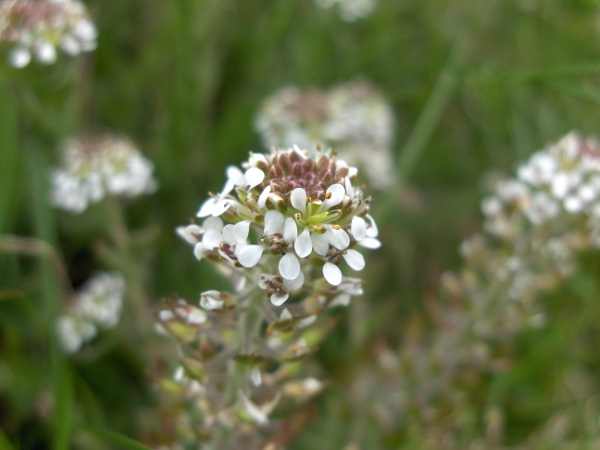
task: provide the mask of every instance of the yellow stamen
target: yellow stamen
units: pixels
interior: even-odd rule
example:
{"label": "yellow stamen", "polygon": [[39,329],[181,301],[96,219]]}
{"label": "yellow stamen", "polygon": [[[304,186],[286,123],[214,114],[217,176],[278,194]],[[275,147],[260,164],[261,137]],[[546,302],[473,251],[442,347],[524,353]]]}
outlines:
{"label": "yellow stamen", "polygon": [[339,230],[340,228],[340,226],[336,224],[332,225],[332,228],[336,230]]}

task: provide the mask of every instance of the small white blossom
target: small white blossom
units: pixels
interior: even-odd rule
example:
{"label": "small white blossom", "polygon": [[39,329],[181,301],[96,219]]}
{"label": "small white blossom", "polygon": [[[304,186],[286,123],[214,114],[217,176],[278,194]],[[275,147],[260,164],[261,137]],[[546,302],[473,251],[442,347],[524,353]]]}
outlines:
{"label": "small white blossom", "polygon": [[302,148],[313,149],[322,146],[343,150],[346,159],[364,170],[372,186],[381,190],[394,183],[394,165],[391,151],[394,126],[394,113],[383,97],[374,87],[363,81],[354,81],[334,87],[327,91],[320,91],[313,89],[300,90],[294,87],[284,87],[266,99],[256,117],[255,126],[266,146],[284,147],[296,145]]}
{"label": "small white blossom", "polygon": [[125,281],[123,276],[116,272],[98,272],[73,296],[68,312],[59,318],[57,324],[57,332],[64,349],[70,353],[76,352],[84,343],[94,338],[97,333],[97,328],[109,329],[115,327],[119,320],[125,289]]}
{"label": "small white blossom", "polygon": [[96,47],[97,32],[93,23],[90,19],[86,7],[82,2],[75,0],[6,0],[0,6],[0,42],[7,42],[15,44],[9,56],[9,63],[16,68],[21,68],[27,66],[33,57],[43,64],[53,64],[57,58],[57,47],[63,50],[66,54],[74,56],[84,52],[93,51]]}
{"label": "small white blossom", "polygon": [[347,22],[355,22],[356,20],[368,17],[376,7],[376,0],[315,0],[318,6],[322,8],[330,8],[337,4],[339,9],[339,15],[341,19]]}
{"label": "small white blossom", "polygon": [[62,152],[62,167],[55,169],[52,173],[52,201],[55,206],[73,213],[82,213],[90,203],[96,203],[103,199],[105,195],[122,195],[128,197],[133,197],[154,192],[156,188],[156,183],[152,175],[154,169],[153,164],[138,151],[130,140],[122,137],[108,135],[96,138],[74,139],[68,141]]}

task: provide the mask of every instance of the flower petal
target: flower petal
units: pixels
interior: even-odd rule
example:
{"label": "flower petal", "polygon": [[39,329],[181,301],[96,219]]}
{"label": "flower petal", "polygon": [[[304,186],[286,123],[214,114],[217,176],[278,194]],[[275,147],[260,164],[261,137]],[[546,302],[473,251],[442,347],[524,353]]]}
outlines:
{"label": "flower petal", "polygon": [[213,230],[209,230],[204,233],[202,240],[202,243],[206,250],[212,250],[220,246],[223,239],[223,237],[221,233]]}
{"label": "flower petal", "polygon": [[345,177],[345,181],[344,179],[345,184],[346,196],[347,194],[351,201],[354,200],[354,190],[350,180],[348,177]]}
{"label": "flower petal", "polygon": [[208,310],[221,309],[224,305],[224,301],[219,299],[220,295],[220,292],[215,290],[212,290],[201,293],[200,306],[205,309]]}
{"label": "flower petal", "polygon": [[276,210],[270,210],[265,214],[264,225],[264,235],[271,235],[280,231],[283,226],[284,222],[284,217],[282,213]]}
{"label": "flower petal", "polygon": [[296,256],[292,253],[286,253],[281,259],[279,263],[279,272],[283,278],[289,280],[293,280],[297,278],[301,272],[300,268],[300,264]]}
{"label": "flower petal", "polygon": [[211,215],[213,210],[216,203],[216,200],[212,198],[208,198],[202,205],[197,213],[197,217],[206,217]]}
{"label": "flower petal", "polygon": [[349,237],[345,230],[341,229],[338,229],[331,227],[325,232],[325,235],[330,244],[337,248],[337,249],[342,250],[346,249],[350,243]]}
{"label": "flower petal", "polygon": [[198,243],[194,248],[194,256],[199,260],[200,260],[204,257],[206,249],[202,243]]}
{"label": "flower petal", "polygon": [[356,216],[352,219],[351,227],[351,231],[354,237],[358,241],[360,241],[366,237],[367,233],[367,225],[364,219],[360,217]]}
{"label": "flower petal", "polygon": [[342,273],[338,266],[328,261],[323,267],[323,274],[326,280],[332,285],[337,286],[341,283],[342,279]]}
{"label": "flower petal", "polygon": [[299,289],[303,287],[305,279],[305,275],[301,270],[299,274],[294,280],[288,280],[284,279],[283,282],[283,289],[288,292],[294,291]]}
{"label": "flower petal", "polygon": [[193,245],[197,244],[199,241],[198,237],[201,236],[203,231],[202,228],[195,224],[193,224],[186,226],[180,226],[176,228],[176,233],[183,239],[190,244]]}
{"label": "flower petal", "polygon": [[[228,184],[230,181],[234,185],[238,187],[245,187],[246,181],[245,177],[242,171],[238,167],[234,166],[227,166],[226,172],[228,179]],[[226,192],[230,192],[233,186]]]}
{"label": "flower petal", "polygon": [[344,259],[348,264],[351,268],[357,271],[361,271],[365,266],[365,260],[362,254],[355,250],[349,249],[343,256]]}
{"label": "flower petal", "polygon": [[238,260],[241,265],[248,268],[253,267],[257,264],[261,257],[263,253],[265,247],[261,245],[247,245],[240,250],[237,255]]}
{"label": "flower petal", "polygon": [[312,243],[310,234],[308,228],[305,228],[303,232],[297,237],[294,244],[294,248],[297,254],[300,258],[304,258],[308,256],[312,251]]}
{"label": "flower petal", "polygon": [[270,300],[273,305],[278,306],[282,305],[289,297],[288,293],[282,292],[284,293],[275,293],[270,296]]}
{"label": "flower petal", "polygon": [[358,245],[365,248],[370,249],[377,249],[381,247],[381,243],[378,239],[370,237],[367,237],[359,242]]}
{"label": "flower petal", "polygon": [[237,243],[242,243],[246,241],[248,237],[250,225],[250,220],[244,220],[234,225],[234,230],[233,237]]}
{"label": "flower petal", "polygon": [[267,200],[271,191],[271,185],[267,185],[259,197],[258,201],[257,202],[257,207],[260,209],[264,208]]}
{"label": "flower petal", "polygon": [[218,217],[209,217],[203,222],[203,226],[204,230],[209,231],[213,231],[220,232],[223,228],[223,220]]}
{"label": "flower petal", "polygon": [[369,220],[370,224],[368,227],[367,234],[368,237],[372,237],[374,238],[378,236],[378,229],[376,224],[375,221],[371,215],[367,214],[365,217]]}
{"label": "flower petal", "polygon": [[251,189],[262,183],[265,177],[265,173],[262,170],[255,167],[252,167],[246,171],[245,176],[246,185],[247,189]]}
{"label": "flower petal", "polygon": [[283,237],[285,242],[289,244],[295,241],[298,235],[297,231],[297,227],[296,223],[294,219],[289,217],[285,219]]}
{"label": "flower petal", "polygon": [[216,217],[221,215],[230,207],[232,202],[228,199],[222,199],[218,201],[217,201],[214,206],[211,212],[212,216]]}
{"label": "flower petal", "polygon": [[297,188],[292,191],[290,196],[290,200],[294,208],[302,212],[304,212],[306,208],[306,204],[307,196],[306,191],[302,188]]}
{"label": "flower petal", "polygon": [[311,237],[312,246],[316,253],[322,256],[326,255],[329,249],[329,242],[325,234],[313,233],[312,232]]}
{"label": "flower petal", "polygon": [[345,193],[345,188],[340,184],[334,184],[327,189],[325,202],[326,208],[330,208],[337,205],[343,201]]}

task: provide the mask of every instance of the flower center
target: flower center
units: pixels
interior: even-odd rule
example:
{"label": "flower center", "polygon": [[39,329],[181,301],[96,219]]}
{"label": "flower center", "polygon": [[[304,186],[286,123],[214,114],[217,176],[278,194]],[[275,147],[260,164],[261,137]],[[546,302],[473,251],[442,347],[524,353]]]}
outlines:
{"label": "flower center", "polygon": [[329,157],[323,154],[318,154],[316,158],[306,158],[294,150],[278,153],[270,163],[264,162],[259,163],[258,167],[266,174],[265,179],[259,188],[263,189],[270,184],[273,193],[277,193],[287,201],[291,192],[297,188],[303,188],[308,196],[313,200],[325,201],[327,188],[333,184],[344,184],[344,177],[348,175],[348,167],[336,168],[337,156]]}

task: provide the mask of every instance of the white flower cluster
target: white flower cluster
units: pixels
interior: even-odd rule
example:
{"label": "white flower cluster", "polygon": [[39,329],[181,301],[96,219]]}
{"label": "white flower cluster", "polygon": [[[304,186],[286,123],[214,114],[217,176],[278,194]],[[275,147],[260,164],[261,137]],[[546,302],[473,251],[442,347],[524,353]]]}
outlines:
{"label": "white flower cluster", "polygon": [[376,0],[315,0],[318,6],[322,8],[330,8],[337,4],[339,8],[339,14],[342,19],[347,22],[353,22],[359,19],[363,19],[370,15],[376,6]]}
{"label": "white flower cluster", "polygon": [[63,150],[62,157],[63,167],[52,171],[52,202],[57,207],[73,213],[81,213],[92,203],[96,203],[102,200],[106,194],[133,197],[154,192],[156,188],[156,183],[152,175],[154,168],[152,162],[143,156],[129,139],[113,135],[107,135],[92,138],[74,139],[68,141]]}
{"label": "white flower cluster", "polygon": [[118,272],[98,272],[73,297],[67,313],[59,317],[57,323],[57,330],[59,339],[65,351],[73,353],[79,350],[84,343],[89,341],[96,336],[98,328],[109,329],[115,327],[119,320],[125,289],[125,278]]}
{"label": "white flower cluster", "polygon": [[583,214],[589,217],[590,224],[595,228],[600,218],[600,147],[597,142],[591,139],[584,140],[575,133],[570,133],[557,143],[535,153],[530,158],[528,162],[518,168],[517,178],[503,181],[496,186],[495,193],[482,202],[482,209],[486,218],[486,229],[492,234],[503,237],[512,236],[518,229],[518,215],[524,215],[535,226],[540,226],[562,215],[574,215]]}
{"label": "white flower cluster", "polygon": [[368,175],[370,186],[381,189],[393,184],[394,165],[391,151],[394,127],[394,115],[390,106],[376,89],[365,81],[354,81],[334,87],[326,92],[310,89],[304,91],[294,87],[284,87],[265,100],[255,120],[255,127],[267,147],[283,147],[297,145],[302,148],[314,149],[318,146],[344,149],[344,154],[349,163],[358,165]]}
{"label": "white flower cluster", "polygon": [[11,42],[14,46],[10,54],[10,64],[16,68],[26,67],[34,56],[42,64],[53,64],[57,58],[56,48],[60,47],[67,55],[77,55],[83,52],[93,51],[96,47],[97,32],[95,26],[89,17],[85,5],[78,0],[6,0],[0,6],[0,41]]}
{"label": "white flower cluster", "polygon": [[[324,278],[331,286],[342,286],[344,278],[339,265],[343,259],[352,269],[359,271],[365,267],[365,260],[359,252],[350,248],[356,244],[369,248],[379,248],[377,225],[368,213],[369,199],[364,199],[361,189],[352,185],[357,171],[342,160],[319,152],[313,158],[305,151],[295,148],[286,150],[277,150],[270,154],[251,154],[249,161],[244,165],[245,173],[233,166],[228,168],[228,180],[222,192],[206,201],[199,210],[198,217],[206,218],[201,226],[195,224],[178,228],[178,233],[194,247],[194,254],[199,259],[206,257],[224,260],[237,267],[251,268],[261,267],[259,285],[268,292],[272,303],[278,305],[286,301],[290,292],[303,288],[306,273],[314,265],[321,266]],[[258,240],[251,243],[251,226],[257,230]],[[276,263],[277,273],[270,273],[272,260]],[[225,226],[221,216],[232,222]]]}

